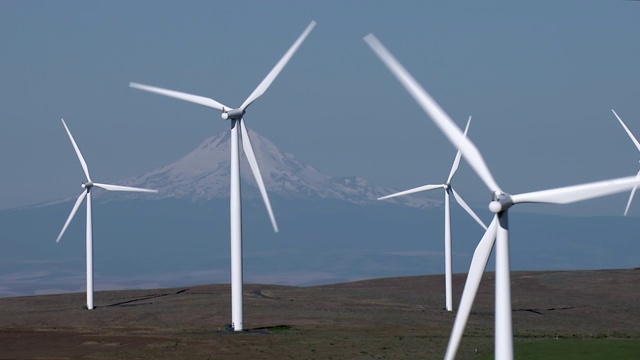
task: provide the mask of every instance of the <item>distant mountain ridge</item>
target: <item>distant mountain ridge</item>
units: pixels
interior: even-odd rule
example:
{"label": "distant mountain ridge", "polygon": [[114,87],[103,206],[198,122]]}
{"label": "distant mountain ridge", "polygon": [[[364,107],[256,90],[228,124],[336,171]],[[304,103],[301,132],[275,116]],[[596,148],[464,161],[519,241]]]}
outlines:
{"label": "distant mountain ridge", "polygon": [[[391,188],[375,185],[360,176],[342,177],[334,177],[322,173],[314,167],[298,159],[294,155],[283,152],[272,142],[252,130],[250,136],[260,169],[269,195],[281,198],[309,200],[318,199],[338,200],[360,205],[364,205],[378,200],[377,198],[398,191]],[[230,131],[225,131],[219,134],[206,139],[192,151],[177,161],[144,174],[117,182],[126,185],[156,189],[160,192],[152,198],[161,199],[188,199],[194,202],[205,201],[229,197],[229,173]],[[241,158],[241,178],[243,185],[242,194],[243,198],[260,198],[254,179],[243,152]],[[422,209],[427,209],[439,205],[440,201],[411,196],[390,200],[394,203]],[[137,198],[139,194],[129,193],[118,197]]]}
{"label": "distant mountain ridge", "polygon": [[[245,278],[247,282],[295,285],[323,284],[379,277],[442,273],[444,266],[442,212],[435,211],[439,201],[412,197],[399,198],[395,203],[375,199],[396,190],[373,185],[361,177],[332,177],[284,152],[253,131],[252,142],[281,231],[273,232],[246,160],[242,160],[243,200],[243,243]],[[159,189],[158,195],[96,191],[96,199],[101,199],[94,210],[96,289],[155,288],[229,281],[229,132],[208,138],[179,160],[139,176],[112,183]],[[0,239],[4,247],[0,259],[0,297],[45,293],[83,291],[85,278],[85,217],[77,215],[60,244],[54,241],[78,195],[74,194],[64,199],[35,206],[0,211]],[[510,220],[514,228],[511,254],[512,270],[557,270],[638,267],[640,225],[635,218],[616,217],[576,218],[537,214],[517,213]],[[474,250],[483,232],[460,207],[452,206],[454,272],[466,272]],[[490,215],[486,209],[478,214],[485,219]],[[489,261],[487,269],[492,270],[494,261]],[[611,229],[616,229],[618,236],[612,236]]]}

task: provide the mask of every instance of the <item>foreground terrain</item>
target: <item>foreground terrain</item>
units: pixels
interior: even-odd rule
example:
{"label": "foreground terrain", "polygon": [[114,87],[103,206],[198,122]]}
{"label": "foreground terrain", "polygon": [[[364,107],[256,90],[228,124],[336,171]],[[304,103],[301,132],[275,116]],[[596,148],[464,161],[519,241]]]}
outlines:
{"label": "foreground terrain", "polygon": [[[97,292],[95,296],[96,310],[83,310],[85,293],[9,298],[0,298],[0,359],[351,359],[435,359],[443,357],[455,314],[443,310],[443,276],[420,276],[369,280],[342,284],[308,287],[291,287],[268,285],[245,285],[245,333],[225,333],[225,326],[230,320],[230,285],[209,285],[169,289]],[[595,340],[625,341],[632,358],[640,358],[640,270],[603,270],[598,271],[544,272],[516,272],[512,274],[514,332],[517,351],[546,351],[543,357],[548,359],[564,349],[544,345],[554,340],[569,347],[591,349],[581,343],[598,344]],[[490,359],[493,346],[493,273],[485,273],[459,354],[460,359]],[[459,300],[465,278],[463,274],[454,276],[456,304]]]}

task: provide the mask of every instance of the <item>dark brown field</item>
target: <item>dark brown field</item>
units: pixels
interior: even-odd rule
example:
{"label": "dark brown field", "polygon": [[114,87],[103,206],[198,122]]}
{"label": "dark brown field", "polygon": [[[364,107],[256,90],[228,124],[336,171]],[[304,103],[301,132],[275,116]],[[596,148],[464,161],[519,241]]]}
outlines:
{"label": "dark brown field", "polygon": [[[226,285],[210,285],[172,289],[99,292],[95,294],[97,309],[90,311],[82,309],[85,293],[0,299],[0,359],[437,359],[443,356],[455,314],[443,311],[443,275],[380,279],[333,285],[301,288],[269,285],[245,285],[245,327],[251,330],[241,333],[228,333],[223,330],[230,319],[230,287]],[[514,332],[517,342],[560,337],[595,338],[640,338],[640,270],[605,270],[599,271],[545,272],[517,272],[512,274]],[[493,350],[493,273],[486,273],[464,337],[459,359],[473,359]],[[456,275],[454,280],[457,305],[466,275]]]}

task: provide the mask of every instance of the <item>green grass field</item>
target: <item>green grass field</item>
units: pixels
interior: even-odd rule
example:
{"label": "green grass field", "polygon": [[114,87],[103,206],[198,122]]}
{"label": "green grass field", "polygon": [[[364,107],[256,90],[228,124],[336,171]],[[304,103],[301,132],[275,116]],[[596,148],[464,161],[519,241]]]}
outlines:
{"label": "green grass field", "polygon": [[[588,339],[584,340],[578,339],[560,339],[548,340],[523,343],[516,343],[514,351],[516,359],[523,360],[543,359],[548,360],[600,360],[605,359],[628,360],[635,360],[640,359],[640,340],[636,339]],[[494,354],[486,354],[479,359],[485,360],[494,359]]]}

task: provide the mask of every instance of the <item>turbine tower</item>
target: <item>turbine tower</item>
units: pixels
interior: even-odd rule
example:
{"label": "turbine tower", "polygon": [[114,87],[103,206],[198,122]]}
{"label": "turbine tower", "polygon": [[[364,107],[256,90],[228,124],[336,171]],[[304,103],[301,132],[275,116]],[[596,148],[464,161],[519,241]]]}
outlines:
{"label": "turbine tower", "polygon": [[[627,133],[639,151],[640,151],[640,143],[632,133],[623,121],[618,115],[614,109],[611,110]],[[634,197],[635,193],[637,189],[637,186],[634,186],[631,192],[624,212],[624,216],[626,216],[628,212]],[[637,175],[638,179],[640,179],[640,170]]]}
{"label": "turbine tower", "polygon": [[243,278],[242,255],[242,224],[240,182],[239,142],[241,138],[243,149],[258,186],[272,224],[274,231],[278,233],[278,228],[251,143],[245,122],[243,118],[247,108],[257,99],[262,96],[292,57],[315,26],[316,22],[312,21],[279,61],[243,103],[240,107],[234,109],[210,98],[131,82],[130,87],[190,102],[222,111],[221,117],[225,120],[230,120],[231,130],[230,193],[231,274],[232,291],[232,326],[235,331],[243,331],[243,301],[242,294]]}
{"label": "turbine tower", "polygon": [[[450,209],[450,195],[452,194],[460,206],[467,211],[470,215],[484,230],[488,229],[482,221],[454,189],[450,184],[459,166],[461,156],[461,152],[458,150],[448,177],[445,183],[433,185],[431,184],[418,187],[378,198],[378,200],[382,200],[405,195],[442,188],[445,194],[445,291],[446,311],[453,311],[452,278],[452,245],[451,232]],[[471,115],[463,132],[466,137],[471,120]]]}
{"label": "turbine tower", "polygon": [[154,190],[116,185],[105,184],[93,182],[89,173],[88,167],[73,137],[64,120],[61,118],[63,124],[83,169],[87,181],[82,183],[82,192],[76,201],[63,227],[55,242],[59,242],[77,211],[86,197],[86,273],[87,279],[86,283],[87,289],[87,309],[92,310],[94,307],[93,294],[94,290],[93,281],[93,246],[92,223],[92,188],[96,187],[111,191],[144,192],[157,193],[157,190]]}
{"label": "turbine tower", "polygon": [[513,359],[512,309],[511,304],[508,213],[510,207],[519,203],[532,203],[565,204],[599,197],[629,190],[639,183],[635,176],[514,195],[503,192],[494,179],[477,147],[461,131],[444,111],[395,58],[373,35],[369,34],[364,39],[377,55],[429,116],[454,146],[460,150],[467,161],[491,192],[492,198],[488,208],[496,215],[475,250],[448,346],[444,359],[454,359],[484,270],[495,242],[496,246],[495,305],[495,358],[502,360]]}

